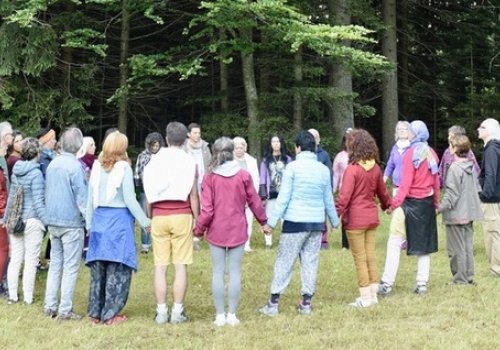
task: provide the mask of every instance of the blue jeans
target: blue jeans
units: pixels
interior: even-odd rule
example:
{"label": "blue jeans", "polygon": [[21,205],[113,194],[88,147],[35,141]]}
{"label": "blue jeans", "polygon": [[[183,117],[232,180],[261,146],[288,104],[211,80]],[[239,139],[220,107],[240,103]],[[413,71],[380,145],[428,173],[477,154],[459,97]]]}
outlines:
{"label": "blue jeans", "polygon": [[[142,228],[141,229],[141,248],[147,250],[149,250],[151,246],[151,235]],[[147,212],[147,205],[146,207],[147,202],[146,197],[144,192],[140,192],[140,202],[141,206],[145,213]]]}
{"label": "blue jeans", "polygon": [[[79,270],[84,238],[84,232],[83,228],[69,228],[49,226],[50,237],[52,242],[51,256],[47,279],[44,310],[58,311],[58,314],[63,315],[67,314],[72,311],[73,296],[78,275]],[[58,292],[60,286],[61,288],[61,299],[58,309]]]}

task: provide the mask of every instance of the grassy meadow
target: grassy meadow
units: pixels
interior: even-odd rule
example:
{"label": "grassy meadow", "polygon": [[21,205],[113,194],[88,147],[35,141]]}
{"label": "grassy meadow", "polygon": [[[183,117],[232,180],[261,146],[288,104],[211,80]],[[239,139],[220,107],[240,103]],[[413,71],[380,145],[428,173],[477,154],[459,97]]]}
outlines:
{"label": "grassy meadow", "polygon": [[[195,253],[195,262],[189,269],[189,287],[185,306],[191,322],[180,325],[156,325],[154,321],[155,307],[152,283],[153,273],[153,254],[139,256],[139,272],[133,276],[130,296],[124,312],[130,319],[123,324],[112,326],[92,326],[89,320],[60,322],[43,316],[43,300],[46,272],[37,274],[35,304],[29,306],[21,304],[8,305],[6,300],[0,300],[0,349],[491,349],[500,348],[500,319],[497,315],[500,308],[500,279],[490,276],[486,262],[481,227],[475,224],[474,250],[476,259],[476,286],[458,286],[448,285],[451,276],[445,246],[444,226],[439,225],[439,252],[432,255],[429,294],[422,298],[413,293],[417,259],[402,254],[398,276],[392,296],[381,300],[378,305],[365,309],[356,309],[347,305],[357,296],[356,277],[351,253],[340,249],[340,230],[334,230],[328,235],[332,248],[321,252],[320,267],[316,295],[313,299],[313,314],[309,316],[298,316],[295,307],[300,298],[300,275],[297,265],[288,291],[281,298],[280,315],[273,319],[258,314],[257,309],[265,303],[268,297],[278,237],[275,233],[273,250],[264,250],[264,238],[257,231],[252,238],[254,252],[245,255],[242,282],[242,295],[238,313],[241,324],[236,327],[213,327],[214,311],[211,296],[211,263],[208,249],[204,241],[202,251]],[[89,270],[82,265],[74,300],[76,313],[85,314],[88,294]],[[389,217],[384,214],[378,231],[377,248],[379,275],[383,269]],[[172,281],[172,270],[168,279]]]}

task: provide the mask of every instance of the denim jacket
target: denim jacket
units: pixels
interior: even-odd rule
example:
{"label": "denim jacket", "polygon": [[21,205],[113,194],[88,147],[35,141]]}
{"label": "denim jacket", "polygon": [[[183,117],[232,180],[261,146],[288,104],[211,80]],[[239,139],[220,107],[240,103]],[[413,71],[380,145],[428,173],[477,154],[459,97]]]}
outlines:
{"label": "denim jacket", "polygon": [[45,194],[46,204],[46,224],[50,226],[77,228],[82,228],[85,226],[84,221],[84,217],[87,199],[87,180],[83,169],[75,155],[64,152],[52,160],[47,168]]}

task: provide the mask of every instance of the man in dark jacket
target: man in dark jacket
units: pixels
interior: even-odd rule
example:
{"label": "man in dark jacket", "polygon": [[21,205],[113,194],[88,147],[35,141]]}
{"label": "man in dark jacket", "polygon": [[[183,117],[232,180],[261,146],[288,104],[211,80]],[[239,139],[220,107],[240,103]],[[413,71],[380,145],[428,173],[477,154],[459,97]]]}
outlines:
{"label": "man in dark jacket", "polygon": [[497,120],[490,118],[483,121],[477,130],[479,139],[483,140],[484,144],[484,149],[479,180],[482,190],[480,197],[484,214],[483,229],[483,234],[485,245],[486,254],[490,265],[490,271],[495,277],[500,277],[500,126]]}

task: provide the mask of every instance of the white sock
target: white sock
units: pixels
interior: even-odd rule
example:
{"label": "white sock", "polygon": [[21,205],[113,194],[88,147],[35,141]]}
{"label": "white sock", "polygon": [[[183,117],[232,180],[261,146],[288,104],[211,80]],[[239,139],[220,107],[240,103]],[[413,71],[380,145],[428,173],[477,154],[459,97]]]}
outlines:
{"label": "white sock", "polygon": [[172,310],[172,312],[178,314],[182,312],[183,310],[183,305],[182,303],[178,304],[180,303],[173,303]]}
{"label": "white sock", "polygon": [[168,309],[166,304],[165,303],[163,304],[157,304],[157,312],[163,314],[168,312]]}

